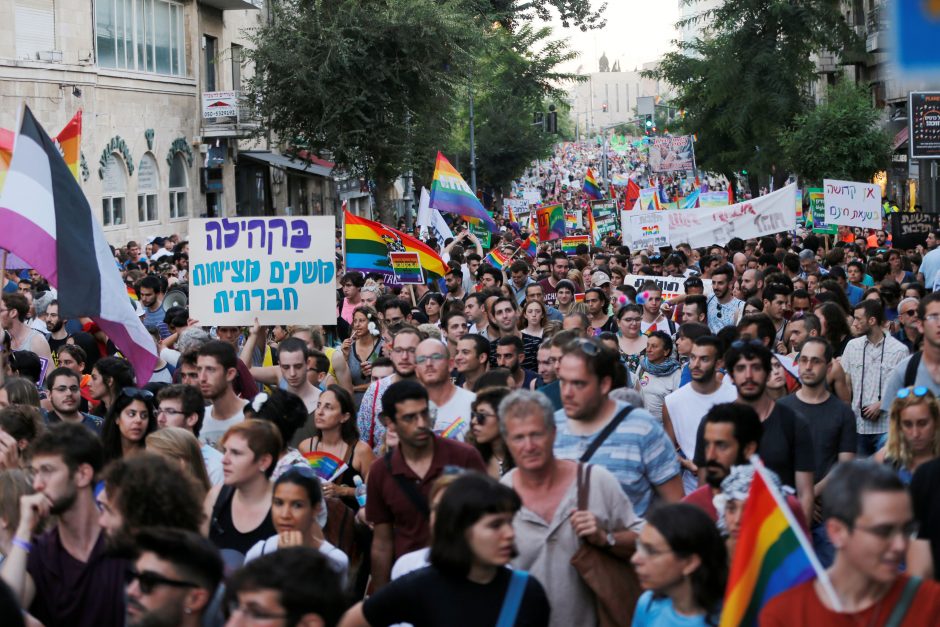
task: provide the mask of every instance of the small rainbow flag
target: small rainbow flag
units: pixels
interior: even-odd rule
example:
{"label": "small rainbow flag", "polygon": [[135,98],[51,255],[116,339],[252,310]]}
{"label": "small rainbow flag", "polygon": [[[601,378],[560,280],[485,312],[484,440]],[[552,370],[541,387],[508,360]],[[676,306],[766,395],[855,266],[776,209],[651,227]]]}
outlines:
{"label": "small rainbow flag", "polygon": [[127,294],[131,299],[135,301],[139,300],[135,287],[132,285],[127,285],[126,288]]}
{"label": "small rainbow flag", "polygon": [[582,244],[590,246],[590,236],[586,235],[581,235],[579,236],[575,236],[567,237],[562,240],[562,249],[566,254],[571,255],[576,254],[577,247]]}
{"label": "small rainbow flag", "polygon": [[521,250],[528,256],[533,259],[536,257],[537,253],[538,240],[534,233],[531,233],[528,238],[522,245]]}
{"label": "small rainbow flag", "polygon": [[487,263],[496,268],[502,269],[512,259],[498,248],[497,248],[491,251],[484,260]]}
{"label": "small rainbow flag", "polygon": [[426,279],[441,282],[446,272],[446,265],[437,253],[418,239],[385,225],[356,216],[346,211],[344,215],[347,269],[365,272],[378,272],[391,276],[393,272],[389,257],[389,252],[415,252],[419,254],[420,264]]}
{"label": "small rainbow flag", "polygon": [[742,525],[727,584],[720,627],[732,627],[756,625],[760,610],[771,598],[816,576],[834,601],[836,597],[826,573],[816,557],[810,544],[786,503],[771,482],[765,478],[762,463],[753,457],[756,469],[742,516]]}
{"label": "small rainbow flag", "polygon": [[492,232],[498,232],[498,228],[479,200],[458,172],[440,152],[438,152],[430,193],[430,207],[441,212],[445,212],[462,216],[470,222],[485,226]]}
{"label": "small rainbow flag", "polygon": [[574,296],[574,301],[575,303],[579,303],[583,302],[585,297],[585,293],[576,293]]}
{"label": "small rainbow flag", "polygon": [[80,153],[80,146],[82,126],[82,111],[80,108],[70,121],[56,137],[55,140],[69,169],[78,181],[79,179]]}
{"label": "small rainbow flag", "polygon": [[512,205],[509,205],[508,210],[508,219],[510,224],[518,224],[518,221],[514,211]]}
{"label": "small rainbow flag", "polygon": [[575,230],[579,228],[578,219],[576,214],[569,214],[565,213],[565,220],[566,230]]}
{"label": "small rainbow flag", "polygon": [[595,245],[601,245],[601,237],[594,217],[592,208],[588,207],[586,210],[586,218],[588,231]]}
{"label": "small rainbow flag", "polygon": [[329,453],[320,451],[312,451],[307,453],[303,453],[303,456],[320,479],[327,482],[333,481],[337,477],[341,475],[348,467],[346,463],[341,459]]}
{"label": "small rainbow flag", "polygon": [[593,199],[598,200],[603,199],[603,193],[598,185],[591,168],[588,168],[583,184],[583,191],[585,195]]}

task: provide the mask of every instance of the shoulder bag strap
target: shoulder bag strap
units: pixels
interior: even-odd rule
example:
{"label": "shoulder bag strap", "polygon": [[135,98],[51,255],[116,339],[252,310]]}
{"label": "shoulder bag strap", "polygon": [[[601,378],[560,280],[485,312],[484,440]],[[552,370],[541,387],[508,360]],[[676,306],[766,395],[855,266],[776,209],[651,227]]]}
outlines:
{"label": "shoulder bag strap", "polygon": [[592,469],[592,465],[584,463],[579,463],[577,470],[577,507],[578,511],[587,511],[589,502],[590,475]]}
{"label": "shoulder bag strap", "polygon": [[373,393],[373,400],[372,414],[370,423],[369,444],[370,448],[374,448],[376,446],[375,437],[375,426],[377,418],[377,412],[376,412],[378,397],[378,392],[380,384],[380,381],[375,381],[375,389]]}
{"label": "shoulder bag strap", "polygon": [[635,408],[629,405],[619,412],[605,427],[601,432],[591,443],[583,454],[578,460],[583,463],[588,462],[602,444],[619,425]]}
{"label": "shoulder bag strap", "polygon": [[905,369],[903,384],[904,387],[909,387],[915,385],[917,373],[922,356],[922,352],[918,351],[910,359]]}
{"label": "shoulder bag strap", "polygon": [[908,580],[901,594],[899,601],[894,607],[884,627],[900,627],[914,599],[922,581],[920,577],[912,576]]}
{"label": "shoulder bag strap", "polygon": [[429,518],[430,509],[427,500],[414,484],[399,475],[393,473],[391,463],[391,457],[394,452],[394,449],[384,456],[385,465],[389,475],[393,478],[400,488],[416,508],[425,518]]}
{"label": "shoulder bag strap", "polygon": [[508,588],[506,592],[496,625],[496,627],[514,627],[525,590],[529,574],[528,572],[520,570],[513,570]]}

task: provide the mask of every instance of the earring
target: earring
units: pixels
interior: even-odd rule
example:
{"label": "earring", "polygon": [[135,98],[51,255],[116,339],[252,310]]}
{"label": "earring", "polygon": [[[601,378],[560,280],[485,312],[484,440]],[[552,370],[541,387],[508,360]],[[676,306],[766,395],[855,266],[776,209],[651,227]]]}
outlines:
{"label": "earring", "polygon": [[192,609],[188,607],[185,607],[184,609],[184,613],[188,615],[191,614],[192,614]]}

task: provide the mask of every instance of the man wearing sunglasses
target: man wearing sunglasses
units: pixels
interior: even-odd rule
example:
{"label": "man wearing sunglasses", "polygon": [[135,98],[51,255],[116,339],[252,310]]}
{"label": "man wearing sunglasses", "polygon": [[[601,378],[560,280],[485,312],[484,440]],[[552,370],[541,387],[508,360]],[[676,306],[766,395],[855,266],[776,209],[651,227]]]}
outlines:
{"label": "man wearing sunglasses", "polygon": [[797,625],[893,625],[908,627],[935,624],[940,611],[940,585],[936,581],[922,580],[900,572],[911,537],[917,530],[909,494],[895,472],[886,466],[866,461],[853,461],[838,465],[832,472],[822,497],[822,511],[827,533],[836,549],[834,562],[827,572],[841,608],[837,611],[825,587],[815,578],[774,597],[762,610],[759,617],[760,625],[770,627]]}
{"label": "man wearing sunglasses", "polygon": [[181,529],[165,528],[144,529],[135,536],[138,557],[126,573],[127,627],[197,627],[202,624],[203,618],[223,575],[223,563],[215,546],[197,533]]}

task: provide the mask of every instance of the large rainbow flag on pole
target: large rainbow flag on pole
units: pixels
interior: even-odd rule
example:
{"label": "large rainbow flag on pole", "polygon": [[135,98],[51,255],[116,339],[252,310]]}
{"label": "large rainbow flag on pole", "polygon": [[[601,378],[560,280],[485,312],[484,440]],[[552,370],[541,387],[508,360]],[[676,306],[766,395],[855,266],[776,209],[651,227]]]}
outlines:
{"label": "large rainbow flag on pole", "polygon": [[540,206],[533,212],[537,214],[539,240],[543,242],[564,238],[566,235],[566,223],[563,205],[559,204]]}
{"label": "large rainbow flag on pole", "polygon": [[816,557],[811,544],[781,495],[772,482],[765,477],[766,471],[759,459],[751,458],[756,470],[742,514],[742,525],[728,580],[720,623],[720,627],[756,626],[759,613],[768,601],[783,592],[816,577],[830,596],[836,609],[841,606],[825,571]]}
{"label": "large rainbow flag on pole", "polygon": [[[82,125],[82,112],[80,108],[70,121],[54,139],[66,163],[76,180],[79,180],[80,150],[80,145]],[[0,128],[0,189],[2,187],[7,171],[11,162],[15,136],[15,132],[8,129]]]}
{"label": "large rainbow flag on pole", "polygon": [[388,252],[417,252],[427,280],[435,280],[442,284],[447,268],[440,256],[421,241],[398,230],[370,220],[356,216],[345,210],[344,214],[345,226],[346,261],[347,269],[364,272],[377,272],[393,277],[392,267],[388,256]]}
{"label": "large rainbow flag on pole", "polygon": [[498,227],[470,188],[459,173],[439,151],[438,151],[430,194],[430,207],[440,211],[463,216],[467,221],[484,225],[492,232],[498,232]]}
{"label": "large rainbow flag on pole", "polygon": [[588,206],[586,210],[586,220],[588,229],[588,233],[591,237],[592,241],[595,246],[600,245],[600,234],[593,213],[592,207]]}
{"label": "large rainbow flag on pole", "polygon": [[598,184],[591,168],[588,168],[585,177],[583,184],[583,193],[592,199],[599,200],[603,198],[603,194]]}

